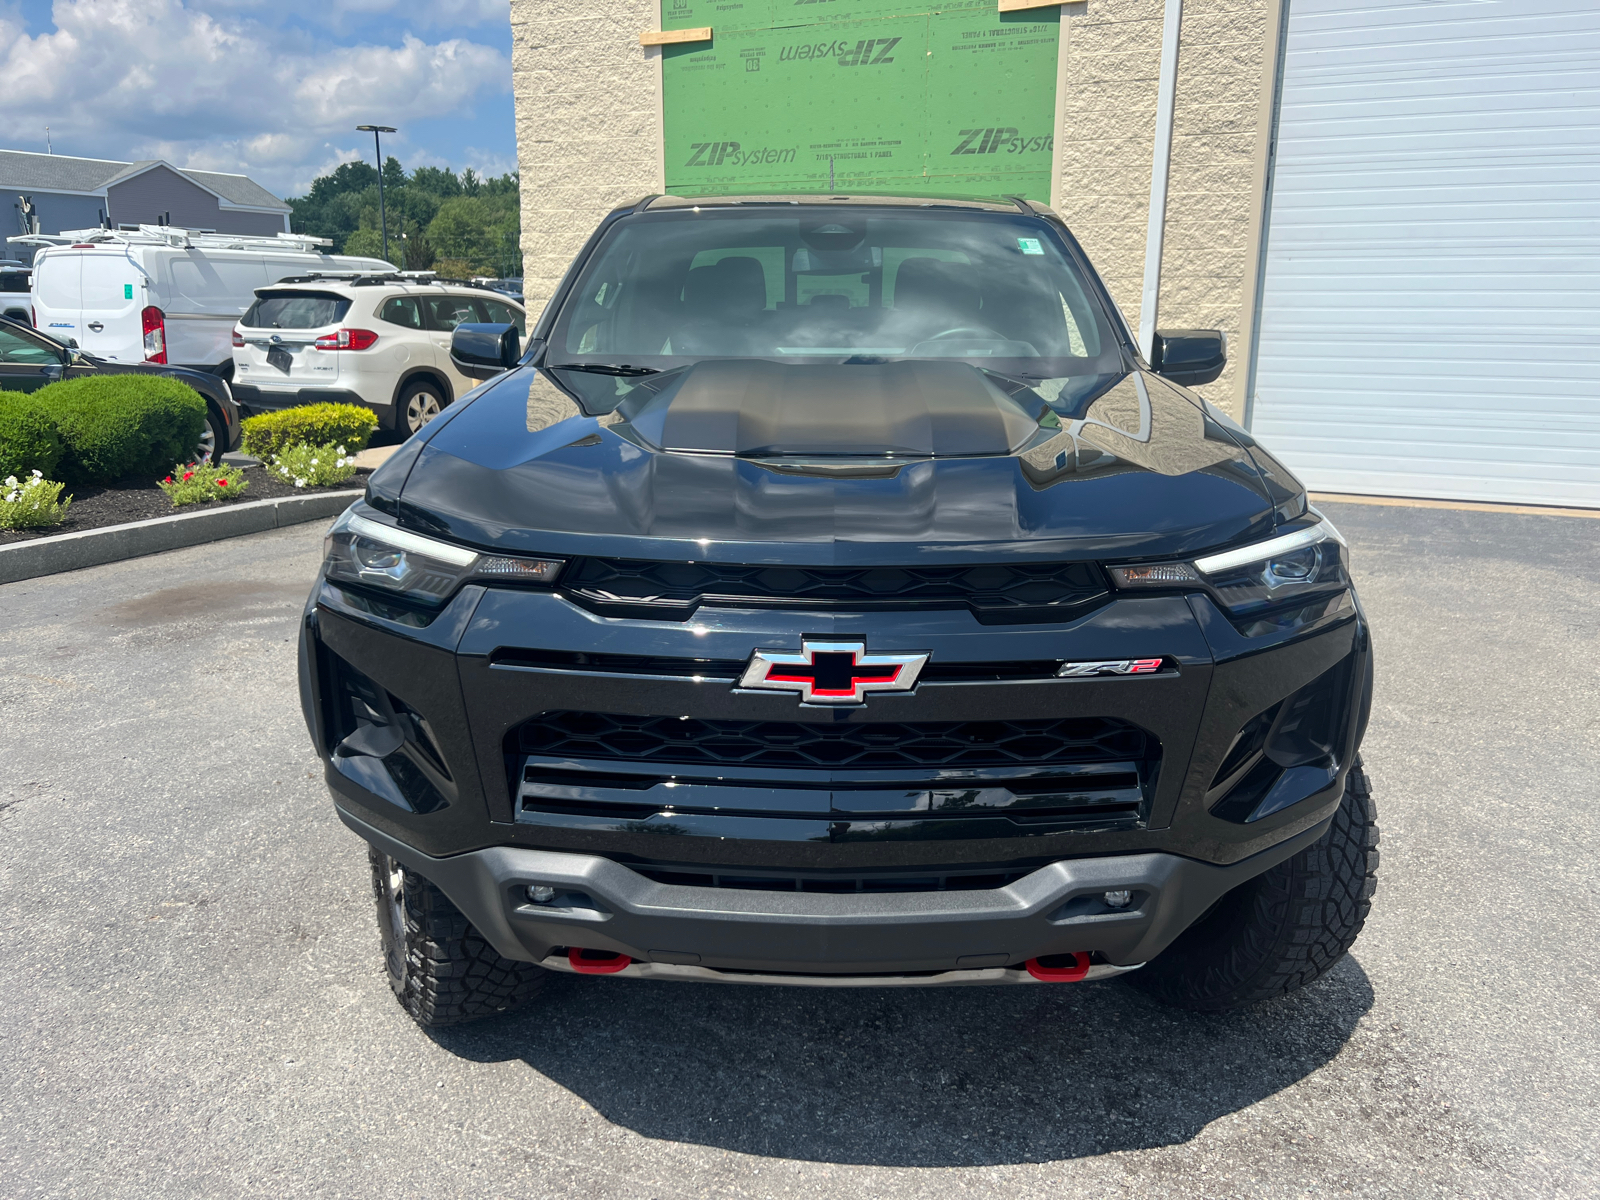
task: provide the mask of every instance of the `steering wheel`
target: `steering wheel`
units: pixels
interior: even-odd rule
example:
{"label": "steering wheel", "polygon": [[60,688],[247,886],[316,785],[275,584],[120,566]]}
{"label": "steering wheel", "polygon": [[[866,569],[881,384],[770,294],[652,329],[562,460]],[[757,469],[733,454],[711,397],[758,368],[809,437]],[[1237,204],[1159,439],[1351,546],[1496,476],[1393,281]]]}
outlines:
{"label": "steering wheel", "polygon": [[970,337],[974,336],[983,340],[1007,340],[993,330],[981,327],[966,326],[953,328],[941,332],[921,340],[928,341],[951,339],[965,336]]}

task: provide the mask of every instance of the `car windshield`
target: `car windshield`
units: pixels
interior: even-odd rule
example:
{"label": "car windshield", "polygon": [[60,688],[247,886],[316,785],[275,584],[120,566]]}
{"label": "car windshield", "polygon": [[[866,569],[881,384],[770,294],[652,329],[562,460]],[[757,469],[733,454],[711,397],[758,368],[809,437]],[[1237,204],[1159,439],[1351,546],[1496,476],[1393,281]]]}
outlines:
{"label": "car windshield", "polygon": [[755,210],[724,207],[639,214],[614,226],[587,266],[554,325],[546,361],[552,365],[668,370],[708,358],[751,358],[800,363],[865,363],[912,359],[957,359],[1000,373],[1032,379],[1096,378],[1122,370],[1120,351],[1107,319],[1072,259],[1046,222],[1027,216],[953,209],[903,210],[867,206],[792,207],[781,216],[767,205]]}
{"label": "car windshield", "polygon": [[351,306],[351,300],[330,293],[277,293],[257,300],[240,321],[247,328],[289,329],[296,330],[312,329],[338,324]]}

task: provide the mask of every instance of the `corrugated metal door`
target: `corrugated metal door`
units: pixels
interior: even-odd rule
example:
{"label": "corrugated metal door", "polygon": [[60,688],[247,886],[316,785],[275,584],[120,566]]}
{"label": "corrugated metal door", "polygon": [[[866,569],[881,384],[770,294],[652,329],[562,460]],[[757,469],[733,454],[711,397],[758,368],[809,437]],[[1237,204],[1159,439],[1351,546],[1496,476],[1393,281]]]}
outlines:
{"label": "corrugated metal door", "polygon": [[1429,3],[1291,0],[1251,428],[1315,490],[1600,507],[1600,7],[1591,0],[1439,0]]}

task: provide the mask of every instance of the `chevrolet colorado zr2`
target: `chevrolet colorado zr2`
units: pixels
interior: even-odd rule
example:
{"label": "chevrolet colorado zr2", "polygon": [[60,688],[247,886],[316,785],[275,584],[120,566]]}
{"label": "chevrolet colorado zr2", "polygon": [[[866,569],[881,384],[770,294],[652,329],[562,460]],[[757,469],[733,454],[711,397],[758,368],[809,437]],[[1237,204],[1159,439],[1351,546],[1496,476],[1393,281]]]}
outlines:
{"label": "chevrolet colorado zr2", "polygon": [[1162,331],[1147,362],[1080,247],[1056,214],[1034,203],[830,197],[648,198],[604,218],[522,345],[512,327],[468,324],[454,332],[455,360],[489,379],[406,441],[331,530],[300,634],[303,711],[342,821],[368,843],[378,919],[392,990],[415,1021],[430,1027],[502,1011],[533,998],[552,973],[801,986],[1041,985],[1118,977],[1173,1005],[1219,1011],[1284,995],[1328,971],[1359,935],[1373,892],[1378,828],[1358,752],[1372,702],[1372,645],[1341,537],[1280,462],[1193,390],[1222,371],[1226,345],[1214,330]]}

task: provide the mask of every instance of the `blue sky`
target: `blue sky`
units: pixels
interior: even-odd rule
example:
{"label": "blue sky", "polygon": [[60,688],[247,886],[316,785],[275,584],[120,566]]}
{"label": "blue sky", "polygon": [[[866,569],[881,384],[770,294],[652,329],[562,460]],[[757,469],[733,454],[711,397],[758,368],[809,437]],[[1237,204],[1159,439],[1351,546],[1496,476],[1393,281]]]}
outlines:
{"label": "blue sky", "polygon": [[509,0],[274,0],[0,0],[0,83],[5,115],[0,148],[43,151],[47,124],[55,153],[124,160],[160,158],[198,169],[244,172],[280,195],[302,194],[314,177],[351,158],[372,158],[371,135],[354,132],[358,123],[393,125],[401,132],[385,136],[384,149],[410,168],[432,164],[496,175],[516,168],[516,150],[510,82]]}

